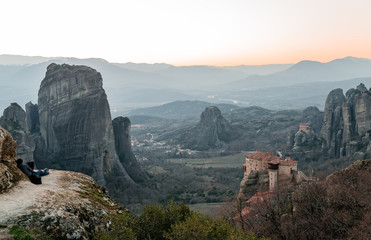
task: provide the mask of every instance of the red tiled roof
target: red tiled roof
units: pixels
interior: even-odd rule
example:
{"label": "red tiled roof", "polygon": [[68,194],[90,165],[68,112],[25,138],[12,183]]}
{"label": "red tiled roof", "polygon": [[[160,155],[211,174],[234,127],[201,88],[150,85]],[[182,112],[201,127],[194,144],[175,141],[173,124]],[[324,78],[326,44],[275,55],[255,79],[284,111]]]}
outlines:
{"label": "red tiled roof", "polygon": [[252,158],[250,159],[260,160],[271,161],[277,159],[281,159],[273,154],[275,153],[271,153],[267,152],[266,153],[260,152],[256,151],[258,152],[248,154],[247,153],[246,158]]}
{"label": "red tiled roof", "polygon": [[268,191],[264,191],[266,192],[258,192],[254,195],[248,200],[247,201],[246,203],[256,203],[260,201],[261,202],[265,200],[266,199],[268,199],[274,194]]}
{"label": "red tiled roof", "polygon": [[293,160],[280,160],[280,165],[288,166],[292,165],[296,165],[297,163],[297,161]]}
{"label": "red tiled roof", "polygon": [[267,162],[270,164],[274,164],[277,165],[275,164],[280,164],[281,159],[277,159]]}
{"label": "red tiled roof", "polygon": [[312,128],[309,126],[305,125],[301,125],[298,127],[303,128]]}
{"label": "red tiled roof", "polygon": [[[272,193],[268,191],[264,192],[258,192],[254,195],[248,200],[245,202],[249,205],[241,210],[241,215],[244,216],[248,215],[253,209],[253,207],[252,206],[260,202],[260,203],[270,198],[273,194],[273,193]],[[239,216],[235,216],[234,218],[237,222],[239,220]]]}
{"label": "red tiled roof", "polygon": [[268,163],[275,164],[280,164],[286,166],[294,165],[297,164],[297,161],[293,160],[290,158],[285,158],[288,160],[283,160],[283,159],[279,157],[274,155],[274,153],[265,152],[267,153],[265,153],[257,151],[258,152],[248,154],[247,153],[246,158],[249,158],[262,161],[268,161]]}

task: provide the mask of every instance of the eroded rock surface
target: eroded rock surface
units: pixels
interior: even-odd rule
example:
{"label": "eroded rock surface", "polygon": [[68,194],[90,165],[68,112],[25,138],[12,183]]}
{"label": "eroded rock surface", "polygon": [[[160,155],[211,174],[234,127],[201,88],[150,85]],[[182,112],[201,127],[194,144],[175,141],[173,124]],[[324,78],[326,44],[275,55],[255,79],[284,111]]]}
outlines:
{"label": "eroded rock surface", "polygon": [[230,141],[239,137],[239,132],[235,131],[226,119],[222,116],[221,112],[216,106],[211,106],[207,107],[201,115],[200,120],[197,126],[185,133],[183,137],[184,141],[182,141],[187,148],[198,150],[206,150],[218,148],[222,148],[224,144],[230,142]]}
{"label": "eroded rock surface", "polygon": [[[9,132],[4,129],[5,128],[0,127],[0,194],[10,189],[16,185],[20,180],[26,179],[25,175],[18,169],[15,163],[16,151],[17,144],[13,139]],[[0,206],[1,208],[1,203]]]}
{"label": "eroded rock surface", "polygon": [[120,161],[130,176],[135,182],[142,181],[146,180],[148,178],[146,174],[139,164],[132,150],[131,145],[131,123],[129,118],[125,117],[117,117],[112,121],[115,140],[115,148],[118,155]]}
{"label": "eroded rock surface", "polygon": [[108,221],[104,218],[109,214],[117,214],[126,210],[109,197],[105,188],[100,186],[89,176],[79,173],[74,172],[50,170],[50,175],[43,177],[43,185],[34,185],[28,181],[23,181],[16,187],[7,192],[0,195],[0,204],[1,208],[0,217],[0,224],[17,224],[28,229],[40,231],[52,239],[92,239],[97,231],[106,227]]}
{"label": "eroded rock surface", "polygon": [[93,177],[100,184],[106,184],[105,175],[110,177],[114,176],[119,177],[125,182],[133,182],[121,164],[115,151],[113,129],[109,106],[106,94],[102,86],[102,78],[100,73],[89,67],[52,64],[48,66],[45,78],[41,83],[40,89],[38,95],[38,108],[40,127],[40,138],[36,141],[38,150],[36,163],[50,168],[57,167],[63,169],[81,172]]}
{"label": "eroded rock surface", "polygon": [[248,176],[244,176],[240,184],[240,188],[238,196],[238,200],[245,201],[249,199],[255,194],[258,192],[264,192],[269,190],[269,188],[268,181],[269,183],[268,171],[261,171],[255,172],[257,171],[252,171]]}
{"label": "eroded rock surface", "polygon": [[322,135],[330,157],[339,157],[344,156],[351,157],[357,153],[357,160],[361,156],[357,152],[367,153],[367,147],[371,139],[370,133],[371,127],[371,92],[361,83],[357,88],[348,90],[345,97],[342,94],[341,88],[331,91],[326,102],[324,124],[322,131]]}
{"label": "eroded rock surface", "polygon": [[16,142],[18,146],[17,149],[17,158],[23,158],[25,162],[34,161],[33,153],[35,148],[35,144],[32,137],[30,132],[27,130],[26,121],[26,112],[16,103],[11,103],[11,105],[4,110],[3,115],[0,120],[0,125],[10,132],[13,138]]}
{"label": "eroded rock surface", "polygon": [[345,100],[345,97],[342,89],[335,89],[330,92],[326,100],[325,106],[324,117],[324,124],[322,128],[322,136],[325,140],[326,146],[328,150],[329,157],[337,157],[340,155],[340,151],[342,136],[342,127],[343,123],[342,112],[342,105]]}

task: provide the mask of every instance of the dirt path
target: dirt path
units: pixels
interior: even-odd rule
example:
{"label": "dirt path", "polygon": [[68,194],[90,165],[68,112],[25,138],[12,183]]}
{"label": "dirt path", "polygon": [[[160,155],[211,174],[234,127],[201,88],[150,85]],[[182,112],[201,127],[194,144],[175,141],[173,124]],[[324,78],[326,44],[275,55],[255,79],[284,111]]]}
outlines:
{"label": "dirt path", "polygon": [[63,172],[50,170],[50,175],[42,177],[42,185],[35,185],[28,181],[22,181],[15,187],[8,192],[0,195],[0,224],[5,224],[9,219],[14,219],[32,210],[35,205],[40,201],[45,198],[52,192],[57,192],[63,190],[59,180]]}

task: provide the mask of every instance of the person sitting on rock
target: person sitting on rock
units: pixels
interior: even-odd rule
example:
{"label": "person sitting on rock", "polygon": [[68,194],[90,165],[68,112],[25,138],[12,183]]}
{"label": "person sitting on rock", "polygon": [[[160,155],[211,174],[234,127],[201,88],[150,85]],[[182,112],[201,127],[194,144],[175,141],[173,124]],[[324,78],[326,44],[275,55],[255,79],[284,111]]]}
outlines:
{"label": "person sitting on rock", "polygon": [[34,164],[23,164],[23,160],[22,158],[18,158],[16,161],[17,165],[18,168],[29,178],[31,182],[37,184],[41,184],[41,176],[44,176],[49,174],[49,173],[48,169],[34,171],[29,165],[34,166]]}

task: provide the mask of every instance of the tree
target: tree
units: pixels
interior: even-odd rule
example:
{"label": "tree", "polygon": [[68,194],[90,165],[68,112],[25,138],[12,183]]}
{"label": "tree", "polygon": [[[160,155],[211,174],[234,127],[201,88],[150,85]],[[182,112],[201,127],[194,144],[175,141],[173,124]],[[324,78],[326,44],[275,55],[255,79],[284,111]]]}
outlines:
{"label": "tree", "polygon": [[214,220],[207,216],[197,213],[192,213],[186,220],[172,226],[171,230],[164,234],[166,239],[171,240],[187,240],[191,239],[204,240],[231,239],[240,240],[252,240],[257,239],[252,233],[246,234],[241,231],[236,230],[224,220],[220,218]]}

